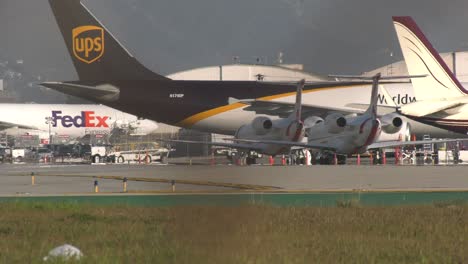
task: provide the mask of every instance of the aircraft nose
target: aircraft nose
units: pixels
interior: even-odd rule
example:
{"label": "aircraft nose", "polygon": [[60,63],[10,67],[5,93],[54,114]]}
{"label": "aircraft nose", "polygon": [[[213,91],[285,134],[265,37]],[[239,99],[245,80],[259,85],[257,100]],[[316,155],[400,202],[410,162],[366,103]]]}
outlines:
{"label": "aircraft nose", "polygon": [[149,134],[152,134],[157,133],[161,130],[160,129],[157,123],[156,122],[152,122],[152,124],[148,126]]}

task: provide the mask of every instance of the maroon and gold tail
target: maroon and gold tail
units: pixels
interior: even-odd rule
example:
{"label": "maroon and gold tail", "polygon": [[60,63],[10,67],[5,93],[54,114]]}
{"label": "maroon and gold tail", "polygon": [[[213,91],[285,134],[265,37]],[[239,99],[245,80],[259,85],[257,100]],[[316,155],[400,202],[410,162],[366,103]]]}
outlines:
{"label": "maroon and gold tail", "polygon": [[427,77],[421,78],[412,78],[413,88],[418,101],[449,98],[464,96],[468,92],[461,84],[429,41],[411,17],[403,16],[401,17],[393,17],[393,22],[404,58],[410,75],[424,75]]}

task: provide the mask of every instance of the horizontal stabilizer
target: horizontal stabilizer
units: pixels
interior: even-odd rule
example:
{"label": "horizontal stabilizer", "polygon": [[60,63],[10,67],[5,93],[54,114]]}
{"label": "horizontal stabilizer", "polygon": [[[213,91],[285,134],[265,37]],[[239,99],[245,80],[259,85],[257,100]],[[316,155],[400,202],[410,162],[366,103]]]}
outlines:
{"label": "horizontal stabilizer", "polygon": [[410,104],[404,105],[399,108],[399,111],[401,114],[416,117],[421,117],[429,115],[441,111],[455,107],[468,103],[468,97],[459,97],[443,100],[437,100],[439,99],[420,101],[414,102]]}
{"label": "horizontal stabilizer", "polygon": [[119,99],[120,92],[119,88],[109,84],[103,84],[96,86],[91,86],[74,83],[62,82],[46,82],[39,84],[45,87],[50,88],[63,93],[80,97],[92,100],[98,99],[103,101],[110,102],[115,101]]}
{"label": "horizontal stabilizer", "polygon": [[[228,104],[233,104],[238,103],[244,101],[233,97],[229,97],[228,100]],[[250,99],[253,100],[255,99]]]}
{"label": "horizontal stabilizer", "polygon": [[3,130],[11,128],[25,129],[36,130],[40,130],[37,127],[20,124],[17,124],[13,123],[0,121],[0,130]]}

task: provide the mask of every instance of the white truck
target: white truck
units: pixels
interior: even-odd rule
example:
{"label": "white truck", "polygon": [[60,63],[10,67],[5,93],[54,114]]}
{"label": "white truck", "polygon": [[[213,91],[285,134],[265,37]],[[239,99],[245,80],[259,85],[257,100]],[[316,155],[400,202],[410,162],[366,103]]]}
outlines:
{"label": "white truck", "polygon": [[92,146],[91,149],[91,162],[94,163],[98,164],[99,163],[103,163],[107,161],[108,154],[106,146]]}
{"label": "white truck", "polygon": [[24,149],[13,149],[12,152],[12,157],[13,161],[18,162],[23,162],[25,158],[26,150]]}
{"label": "white truck", "polygon": [[160,146],[155,142],[142,142],[144,143],[123,144],[115,145],[113,151],[108,154],[109,158],[115,163],[141,163],[148,164],[156,161],[157,162],[165,163],[168,156],[171,150]]}

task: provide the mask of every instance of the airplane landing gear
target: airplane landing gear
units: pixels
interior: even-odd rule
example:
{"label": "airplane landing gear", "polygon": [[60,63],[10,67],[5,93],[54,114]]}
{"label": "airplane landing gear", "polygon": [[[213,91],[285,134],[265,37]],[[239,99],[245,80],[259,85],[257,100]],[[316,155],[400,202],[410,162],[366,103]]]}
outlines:
{"label": "airplane landing gear", "polygon": [[[335,154],[330,152],[323,152],[319,154],[318,159],[319,164],[324,165],[334,165],[335,163]],[[346,164],[346,155],[342,155],[336,154],[337,164],[337,165],[341,165]]]}
{"label": "airplane landing gear", "polygon": [[262,156],[262,155],[254,151],[249,151],[247,154],[246,158],[245,156],[245,164],[250,165],[258,164],[257,163],[257,158],[261,158]]}
{"label": "airplane landing gear", "polygon": [[252,165],[257,163],[257,158],[261,158],[261,155],[253,151],[251,151],[247,153],[243,152],[239,153],[237,152],[232,154],[230,157],[230,158],[234,164],[241,166],[244,165]]}

